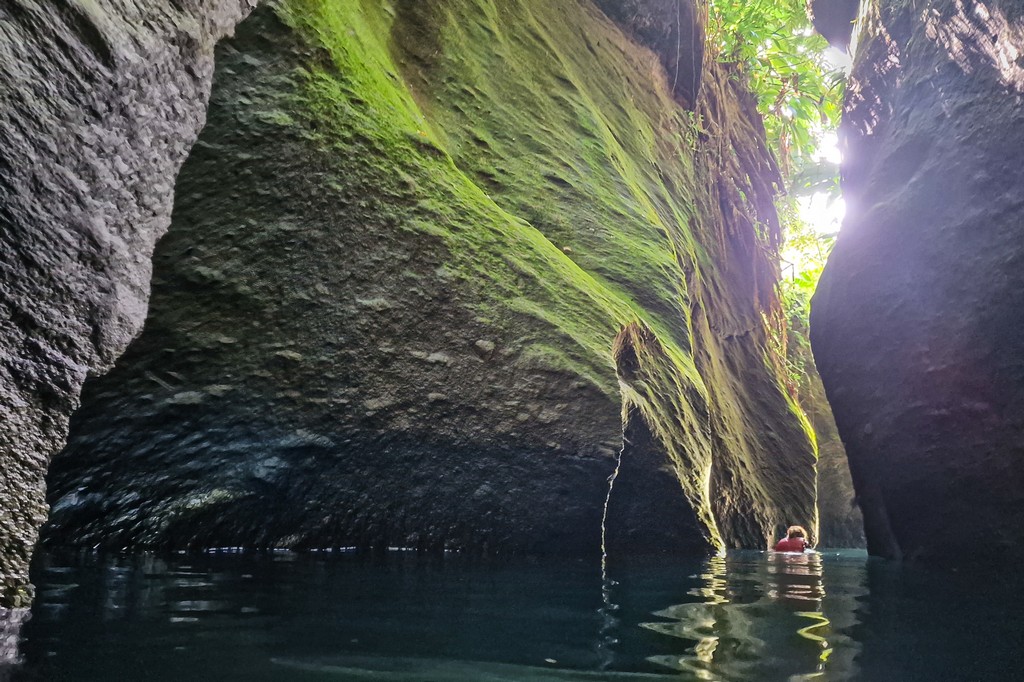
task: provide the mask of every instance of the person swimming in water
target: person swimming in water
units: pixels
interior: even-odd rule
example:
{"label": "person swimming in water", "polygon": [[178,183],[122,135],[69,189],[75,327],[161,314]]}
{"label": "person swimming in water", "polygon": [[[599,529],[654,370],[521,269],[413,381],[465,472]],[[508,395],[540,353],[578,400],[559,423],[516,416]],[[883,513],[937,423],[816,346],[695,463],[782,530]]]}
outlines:
{"label": "person swimming in water", "polygon": [[774,548],[775,552],[802,552],[810,547],[806,539],[807,534],[804,528],[800,526],[789,526],[786,537],[778,541]]}

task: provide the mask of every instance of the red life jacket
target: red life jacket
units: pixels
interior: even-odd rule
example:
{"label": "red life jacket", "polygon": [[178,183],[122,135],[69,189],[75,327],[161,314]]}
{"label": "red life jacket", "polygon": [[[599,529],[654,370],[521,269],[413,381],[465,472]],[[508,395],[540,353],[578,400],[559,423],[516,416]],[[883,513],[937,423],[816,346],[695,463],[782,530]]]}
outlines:
{"label": "red life jacket", "polygon": [[774,551],[779,552],[803,552],[807,546],[806,540],[798,537],[792,538],[785,538],[779,541],[775,546]]}

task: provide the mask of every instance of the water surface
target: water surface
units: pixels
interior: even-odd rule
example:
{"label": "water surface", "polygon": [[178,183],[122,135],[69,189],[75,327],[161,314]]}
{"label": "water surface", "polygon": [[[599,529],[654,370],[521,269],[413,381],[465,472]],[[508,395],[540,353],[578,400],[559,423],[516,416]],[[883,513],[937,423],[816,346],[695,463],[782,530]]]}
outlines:
{"label": "water surface", "polygon": [[845,551],[803,556],[742,552],[707,560],[650,559],[609,565],[610,583],[602,581],[599,561],[563,560],[480,561],[454,555],[427,557],[397,552],[378,557],[335,553],[254,555],[224,553],[171,557],[40,557],[34,571],[39,598],[20,634],[21,665],[7,672],[14,680],[249,680],[390,680],[396,682],[477,682],[585,680],[1007,680],[1020,678],[1024,608],[1012,574],[987,578],[931,573]]}

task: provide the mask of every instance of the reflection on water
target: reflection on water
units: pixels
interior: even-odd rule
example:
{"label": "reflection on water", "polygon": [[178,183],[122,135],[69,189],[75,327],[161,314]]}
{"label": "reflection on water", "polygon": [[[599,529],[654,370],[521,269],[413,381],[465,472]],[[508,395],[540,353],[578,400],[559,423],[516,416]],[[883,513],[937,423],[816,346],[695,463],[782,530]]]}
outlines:
{"label": "reflection on water", "polygon": [[682,655],[667,654],[648,657],[649,661],[692,675],[697,680],[799,679],[851,679],[857,676],[853,661],[858,645],[842,632],[854,621],[855,599],[867,592],[857,581],[845,581],[830,598],[824,587],[824,563],[820,554],[793,555],[768,553],[717,557],[707,561],[706,570],[696,577],[701,581],[687,593],[700,600],[670,606],[653,613],[662,620],[642,623],[642,628],[693,643]]}
{"label": "reflection on water", "polygon": [[[391,682],[542,682],[562,680],[931,680],[1020,679],[1024,605],[1008,569],[999,578],[932,574],[850,553],[799,556],[743,552],[703,561],[659,559],[612,562],[603,581],[600,561],[560,560],[500,562],[397,554],[381,557],[315,554],[310,556],[216,554],[197,557],[39,558],[34,575],[39,597],[29,620],[3,631],[9,665],[0,664],[0,679],[92,682],[102,680],[387,680]],[[20,654],[13,647],[20,628]]]}

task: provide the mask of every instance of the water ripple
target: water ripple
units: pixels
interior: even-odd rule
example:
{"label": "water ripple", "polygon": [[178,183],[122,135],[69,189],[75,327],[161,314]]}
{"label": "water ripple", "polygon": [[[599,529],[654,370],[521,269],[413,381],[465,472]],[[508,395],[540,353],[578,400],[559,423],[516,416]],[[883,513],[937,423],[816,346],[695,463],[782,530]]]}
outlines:
{"label": "water ripple", "polygon": [[[691,675],[700,680],[742,681],[771,679],[804,680],[820,678],[839,680],[856,678],[854,662],[856,647],[850,638],[835,628],[828,614],[834,608],[850,610],[850,603],[829,603],[824,586],[824,564],[818,554],[794,555],[743,553],[709,560],[706,571],[695,576],[700,582],[686,593],[699,599],[665,607],[651,614],[662,620],[640,623],[642,628],[683,642],[688,646],[677,654],[660,654],[647,657],[650,663]],[[832,657],[837,647],[843,648],[843,655]]]}

